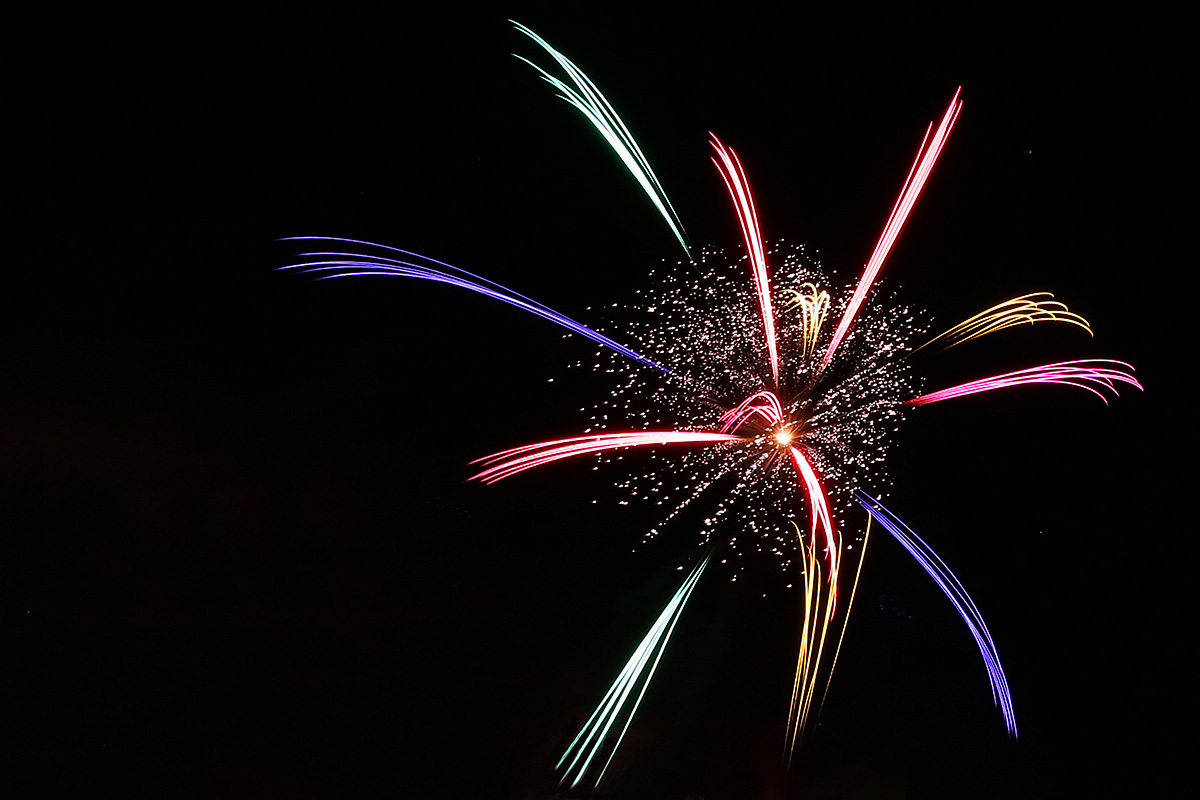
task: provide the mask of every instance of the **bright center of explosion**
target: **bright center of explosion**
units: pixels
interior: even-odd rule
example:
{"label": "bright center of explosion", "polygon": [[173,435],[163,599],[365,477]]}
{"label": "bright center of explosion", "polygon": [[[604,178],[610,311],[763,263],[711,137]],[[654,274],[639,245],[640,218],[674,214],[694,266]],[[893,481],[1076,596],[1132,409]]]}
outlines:
{"label": "bright center of explosion", "polygon": [[786,427],[780,427],[775,433],[773,437],[778,444],[784,447],[789,446],[793,440],[793,435],[790,429]]}

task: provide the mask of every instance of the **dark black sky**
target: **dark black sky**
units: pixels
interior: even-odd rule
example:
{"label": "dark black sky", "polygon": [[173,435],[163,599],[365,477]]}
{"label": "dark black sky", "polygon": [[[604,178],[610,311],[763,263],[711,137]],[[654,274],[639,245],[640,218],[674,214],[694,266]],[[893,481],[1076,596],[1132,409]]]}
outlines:
{"label": "dark black sky", "polygon": [[278,270],[296,252],[283,235],[343,235],[408,248],[480,273],[590,323],[589,306],[630,300],[659,260],[678,258],[672,238],[597,136],[511,53],[537,54],[504,20],[526,22],[585,68],[621,110],[672,196],[695,243],[737,247],[737,230],[706,148],[708,129],[737,149],[752,177],[767,237],[805,242],[845,276],[866,259],[927,123],[962,84],[965,108],[949,145],[885,272],[887,288],[947,324],[1014,294],[1050,289],[1094,324],[1096,338],[1055,328],[1014,332],[929,362],[930,387],[1062,358],[1113,357],[1133,362],[1148,389],[1106,406],[1079,392],[1031,389],[919,410],[899,436],[891,506],[948,560],[982,607],[1008,670],[1023,740],[1007,744],[972,642],[946,601],[892,541],[876,540],[827,708],[789,781],[778,774],[797,606],[780,576],[715,573],[698,589],[628,742],[613,798],[853,798],[1128,796],[1173,784],[1178,709],[1192,692],[1178,665],[1194,614],[1186,529],[1172,520],[1195,436],[1176,371],[1185,281],[1183,188],[1193,173],[1176,101],[1178,20],[942,7],[763,12],[743,3],[719,16],[522,9],[406,11],[345,4],[314,11],[115,13],[21,21],[10,30],[8,279],[0,303],[0,535],[5,628],[5,748],[28,795],[118,791],[186,797],[549,797],[552,761],[681,578],[673,569],[694,534],[678,529],[641,553],[630,552],[657,512],[618,504],[617,475],[571,464],[490,487],[464,483],[473,457],[580,429],[606,381],[566,365],[592,351],[541,320],[445,287],[385,279],[315,283]]}

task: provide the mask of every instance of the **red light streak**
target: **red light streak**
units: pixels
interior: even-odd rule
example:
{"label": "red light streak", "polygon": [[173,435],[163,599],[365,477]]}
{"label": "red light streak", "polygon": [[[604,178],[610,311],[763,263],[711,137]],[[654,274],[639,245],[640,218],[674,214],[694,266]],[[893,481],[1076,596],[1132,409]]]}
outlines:
{"label": "red light streak", "polygon": [[769,279],[761,230],[747,176],[735,152],[723,144],[716,135],[710,132],[712,146],[719,158],[711,158],[720,172],[735,207],[738,217],[755,281],[756,289],[763,320],[768,359],[775,387],[779,385],[779,374],[777,342]]}
{"label": "red light streak", "polygon": [[741,437],[723,433],[704,432],[649,431],[605,434],[556,440],[527,445],[499,452],[471,462],[492,465],[471,477],[489,484],[531,468],[574,456],[636,446],[675,444],[711,444],[746,440]]}
{"label": "red light streak", "polygon": [[831,606],[836,602],[839,546],[825,493],[815,470],[802,450],[792,445],[789,449],[794,467],[804,486],[811,510],[811,541],[816,545],[818,528],[823,529],[830,566],[828,579],[831,586]]}
{"label": "red light streak", "polygon": [[944,115],[932,140],[929,139],[930,123],[915,160],[881,235],[829,344],[821,364],[822,370],[828,365],[856,317],[864,301],[938,158],[963,104],[959,99],[960,87]]}

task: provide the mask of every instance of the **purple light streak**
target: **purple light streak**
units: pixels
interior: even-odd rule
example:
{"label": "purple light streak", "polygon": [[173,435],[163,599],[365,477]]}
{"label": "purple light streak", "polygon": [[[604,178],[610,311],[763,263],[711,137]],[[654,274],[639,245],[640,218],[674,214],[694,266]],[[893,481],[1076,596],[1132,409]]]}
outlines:
{"label": "purple light streak", "polygon": [[974,638],[984,660],[992,690],[993,700],[1002,713],[1009,735],[1015,739],[1018,735],[1010,691],[993,641],[981,614],[961,583],[942,560],[906,525],[875,499],[861,490],[855,490],[860,503],[872,517],[893,535],[930,575],[958,610]]}
{"label": "purple light streak", "polygon": [[423,264],[380,256],[332,251],[320,251],[301,253],[301,257],[323,257],[323,260],[311,261],[290,265],[283,269],[298,269],[303,272],[326,272],[319,279],[355,276],[378,275],[415,278],[453,285],[496,299],[544,318],[609,348],[633,360],[671,375],[667,368],[590,328],[538,302],[479,276],[445,263],[405,250],[358,240],[335,237],[306,237],[287,237],[283,241],[304,240],[360,244],[395,252],[443,267],[450,272]]}

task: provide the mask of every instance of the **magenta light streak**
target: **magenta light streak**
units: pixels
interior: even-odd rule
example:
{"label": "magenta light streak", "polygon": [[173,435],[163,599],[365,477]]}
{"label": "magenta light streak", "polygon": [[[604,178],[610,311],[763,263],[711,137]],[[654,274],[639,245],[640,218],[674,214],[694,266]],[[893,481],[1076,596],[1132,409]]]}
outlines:
{"label": "magenta light streak", "polygon": [[1100,389],[1105,388],[1117,394],[1116,382],[1123,382],[1142,390],[1142,386],[1131,373],[1133,367],[1125,362],[1110,360],[1077,360],[1039,366],[970,382],[935,392],[907,401],[908,405],[917,406],[968,395],[1025,384],[1059,384],[1077,387],[1091,392],[1099,397],[1107,404],[1107,399]]}
{"label": "magenta light streak", "polygon": [[960,87],[956,92],[932,139],[929,138],[930,123],[915,160],[881,235],[829,344],[821,364],[822,370],[828,365],[856,317],[865,299],[937,160],[963,104],[959,99]]}
{"label": "magenta light streak", "polygon": [[735,430],[754,415],[760,415],[769,426],[778,423],[783,417],[782,408],[777,396],[769,390],[763,390],[747,398],[736,407],[725,413],[720,419],[722,433],[729,433]]}
{"label": "magenta light streak", "polygon": [[760,225],[748,180],[740,161],[733,150],[724,146],[717,136],[710,132],[711,139],[710,143],[719,158],[711,158],[720,172],[737,212],[753,274],[762,315],[769,362],[776,389],[779,383],[778,353],[770,286]]}
{"label": "magenta light streak", "polygon": [[492,483],[531,468],[555,461],[580,455],[637,446],[676,444],[711,444],[746,440],[741,437],[723,433],[703,432],[645,431],[584,436],[527,445],[499,452],[476,460],[470,463],[492,465],[471,477],[486,483]]}

